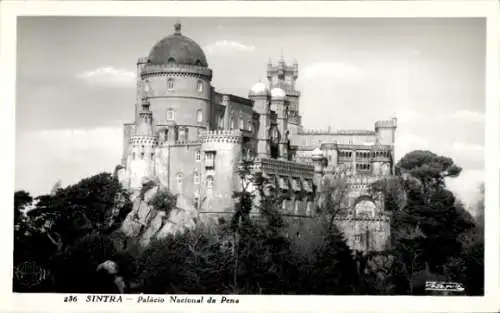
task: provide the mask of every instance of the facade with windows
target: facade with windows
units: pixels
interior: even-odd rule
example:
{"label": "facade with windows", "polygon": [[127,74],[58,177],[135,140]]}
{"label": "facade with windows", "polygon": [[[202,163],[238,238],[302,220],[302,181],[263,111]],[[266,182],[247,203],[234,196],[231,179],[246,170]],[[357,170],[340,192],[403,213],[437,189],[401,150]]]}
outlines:
{"label": "facade with windows", "polygon": [[[180,24],[176,24],[174,33],[164,38],[155,44],[147,57],[139,58],[137,64],[137,83],[135,121],[124,125],[124,135],[121,179],[123,183],[132,190],[139,190],[146,180],[155,180],[162,187],[191,200],[200,213],[215,217],[232,212],[234,206],[232,194],[242,186],[237,172],[241,158],[251,158],[277,192],[285,196],[281,207],[287,215],[306,217],[313,214],[313,201],[316,190],[321,184],[321,177],[328,174],[329,169],[347,166],[351,168],[349,175],[353,177],[365,177],[366,181],[392,174],[394,150],[395,119],[375,122],[375,130],[307,130],[302,127],[299,106],[300,92],[295,88],[298,75],[298,63],[289,65],[283,59],[267,65],[267,82],[258,82],[251,87],[247,97],[218,93],[211,84],[212,73],[203,50],[197,43],[182,34]],[[352,216],[367,220],[379,218],[380,204],[366,198],[378,209],[373,211],[361,210]],[[361,231],[350,234],[354,244],[365,234]],[[352,189],[357,198],[364,195],[359,189]]]}

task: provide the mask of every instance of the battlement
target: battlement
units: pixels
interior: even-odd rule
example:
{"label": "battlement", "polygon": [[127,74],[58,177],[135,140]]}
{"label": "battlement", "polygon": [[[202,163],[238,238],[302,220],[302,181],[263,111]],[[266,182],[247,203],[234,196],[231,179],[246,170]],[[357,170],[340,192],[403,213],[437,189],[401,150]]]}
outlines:
{"label": "battlement", "polygon": [[382,128],[396,128],[397,126],[397,119],[395,118],[390,119],[392,120],[384,120],[376,121],[375,124],[375,129]]}
{"label": "battlement", "polygon": [[372,217],[373,218],[367,217],[347,216],[342,216],[336,217],[335,216],[334,221],[342,223],[359,222],[366,222],[370,223],[371,222],[377,222],[390,223],[390,217],[386,215],[378,215],[380,216]]}
{"label": "battlement", "polygon": [[149,60],[148,61],[148,57],[140,57],[137,59],[137,63],[138,65],[141,64],[147,64]]}
{"label": "battlement", "polygon": [[130,137],[129,142],[131,144],[137,144],[146,145],[144,144],[151,145],[157,145],[158,143],[158,139],[155,135],[155,137],[147,136],[134,135]]}
{"label": "battlement", "polygon": [[[199,140],[178,140],[171,144],[171,146],[192,146],[201,145],[202,142]],[[164,143],[167,144],[168,144],[168,142]]]}
{"label": "battlement", "polygon": [[243,137],[247,132],[237,129],[231,130],[220,130],[204,131],[200,132],[199,136],[201,143],[214,142],[236,143],[240,143]]}
{"label": "battlement", "polygon": [[146,78],[152,75],[164,75],[168,74],[179,75],[198,75],[206,78],[211,80],[212,74],[212,70],[208,68],[199,66],[191,65],[180,64],[168,65],[160,65],[146,64],[141,72],[141,77]]}
{"label": "battlement", "polygon": [[329,129],[303,129],[297,133],[300,135],[360,135],[373,136],[377,134],[373,131],[369,130],[342,130],[342,129],[334,131],[328,128]]}

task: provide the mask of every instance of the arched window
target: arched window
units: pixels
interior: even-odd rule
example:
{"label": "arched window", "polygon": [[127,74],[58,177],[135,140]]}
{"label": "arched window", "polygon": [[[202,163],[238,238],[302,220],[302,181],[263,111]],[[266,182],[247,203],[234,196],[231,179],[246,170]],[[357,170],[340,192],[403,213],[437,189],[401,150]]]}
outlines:
{"label": "arched window", "polygon": [[195,160],[197,161],[201,161],[201,154],[200,150],[197,150],[195,153]]}
{"label": "arched window", "polygon": [[195,184],[199,184],[200,182],[200,176],[198,172],[194,172],[193,177],[193,183]]}
{"label": "arched window", "polygon": [[207,186],[207,190],[212,190],[214,185],[214,180],[213,176],[207,176],[206,183]]}
{"label": "arched window", "polygon": [[239,124],[239,128],[243,130],[244,128],[245,130],[244,124],[244,120],[241,118],[240,117]]}
{"label": "arched window", "polygon": [[197,122],[202,122],[203,120],[203,111],[200,109],[198,109],[196,113],[196,118]]}
{"label": "arched window", "polygon": [[169,58],[167,62],[168,62],[169,65],[174,64],[175,64],[175,59],[173,58]]}
{"label": "arched window", "polygon": [[183,177],[182,173],[178,173],[176,176],[177,188],[178,192],[181,192],[182,190]]}
{"label": "arched window", "polygon": [[173,90],[175,87],[174,80],[173,78],[169,78],[167,81],[167,89],[169,90]]}
{"label": "arched window", "polygon": [[174,121],[175,119],[175,111],[172,109],[168,109],[167,112],[167,120],[170,121]]}
{"label": "arched window", "polygon": [[197,83],[197,91],[199,92],[203,92],[203,82],[200,80],[198,80]]}
{"label": "arched window", "polygon": [[251,121],[249,121],[247,125],[248,131],[251,131],[249,132],[253,131],[253,126]]}
{"label": "arched window", "polygon": [[144,152],[141,152],[141,160],[145,159],[144,158]]}

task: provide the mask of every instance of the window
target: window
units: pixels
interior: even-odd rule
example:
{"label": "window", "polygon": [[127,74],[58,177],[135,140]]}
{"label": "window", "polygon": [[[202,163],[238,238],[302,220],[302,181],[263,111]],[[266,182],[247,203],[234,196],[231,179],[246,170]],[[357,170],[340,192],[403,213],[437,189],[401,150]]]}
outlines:
{"label": "window", "polygon": [[223,129],[224,127],[224,119],[222,115],[219,115],[218,118],[218,127],[219,129]]}
{"label": "window", "polygon": [[240,117],[239,124],[239,128],[241,129],[245,129],[244,124],[244,120],[241,118]]}
{"label": "window", "polygon": [[203,82],[200,80],[198,80],[197,85],[197,90],[198,92],[202,92],[203,90]]}
{"label": "window", "polygon": [[230,129],[234,129],[235,127],[235,122],[234,117],[231,117],[230,124]]}
{"label": "window", "polygon": [[203,113],[201,109],[198,109],[196,113],[196,118],[197,122],[202,122],[203,120]]}
{"label": "window", "polygon": [[200,182],[200,176],[198,172],[195,172],[193,175],[193,180],[194,184],[199,184]]}
{"label": "window", "polygon": [[151,153],[151,160],[154,160],[154,153]]}
{"label": "window", "polygon": [[170,121],[174,121],[175,119],[175,111],[172,109],[168,109],[167,112],[167,120]]}
{"label": "window", "polygon": [[251,121],[249,121],[248,124],[248,131],[251,131],[249,132],[253,131],[253,126]]}
{"label": "window", "polygon": [[182,129],[179,129],[179,136],[180,140],[185,140],[185,135],[186,133],[184,128],[180,128]]}
{"label": "window", "polygon": [[354,235],[354,242],[360,242],[361,240],[361,235],[357,234],[358,235]]}
{"label": "window", "polygon": [[169,58],[168,60],[168,64],[171,65],[171,64],[175,64],[175,59],[173,58]]}
{"label": "window", "polygon": [[169,90],[173,90],[175,86],[174,81],[174,79],[170,78],[167,81],[167,89]]}
{"label": "window", "polygon": [[201,154],[200,150],[197,150],[195,153],[195,159],[196,161],[200,161],[201,159]]}
{"label": "window", "polygon": [[207,188],[208,189],[210,190],[213,189],[214,184],[214,180],[213,176],[208,176],[206,180]]}
{"label": "window", "polygon": [[212,151],[208,152],[208,150],[205,154],[205,160],[214,160],[215,152]]}
{"label": "window", "polygon": [[144,158],[144,152],[141,152],[141,160],[145,159]]}

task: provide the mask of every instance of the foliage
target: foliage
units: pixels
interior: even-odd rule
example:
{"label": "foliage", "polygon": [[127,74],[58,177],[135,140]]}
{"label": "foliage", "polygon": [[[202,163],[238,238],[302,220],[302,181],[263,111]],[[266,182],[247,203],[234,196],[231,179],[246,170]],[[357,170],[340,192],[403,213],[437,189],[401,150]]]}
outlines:
{"label": "foliage", "polygon": [[[473,218],[458,199],[447,189],[444,178],[459,175],[460,169],[451,159],[426,151],[414,151],[404,156],[397,165],[399,175],[378,181],[371,186],[371,192],[383,194],[386,210],[391,212],[391,248],[385,252],[362,254],[352,251],[333,222],[334,217],[347,211],[350,207],[346,183],[342,176],[331,176],[324,180],[314,217],[295,219],[284,215],[280,207],[285,194],[269,189],[270,183],[250,159],[242,162],[239,173],[242,188],[234,193],[236,205],[230,224],[214,226],[199,224],[196,229],[154,240],[145,248],[141,248],[136,238],[125,238],[117,229],[131,209],[130,196],[121,186],[115,176],[104,173],[87,178],[74,185],[56,189],[54,193],[35,198],[22,190],[14,194],[15,238],[14,262],[34,261],[48,270],[50,279],[35,288],[25,288],[14,279],[15,291],[107,293],[116,291],[110,276],[102,276],[96,271],[97,265],[107,260],[115,261],[128,286],[126,292],[140,293],[249,294],[415,294],[424,294],[425,280],[440,279],[464,283],[468,295],[481,295],[484,291],[484,195],[476,205],[477,215]],[[155,209],[169,213],[176,203],[176,197],[166,190],[160,190],[148,201]],[[155,185],[151,184],[144,187],[141,197]],[[27,207],[34,208],[25,213]]]}

